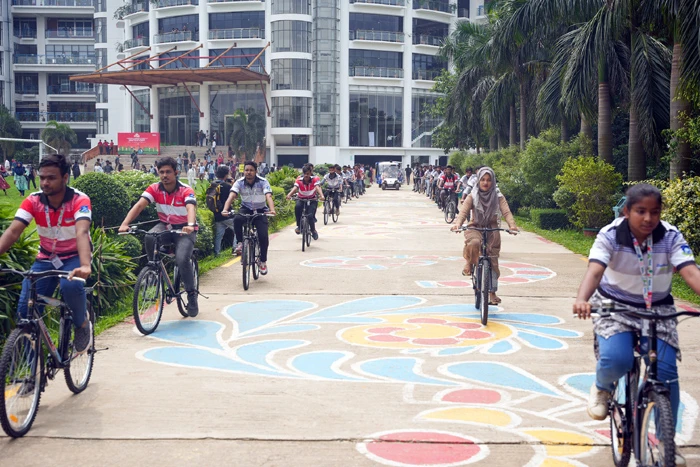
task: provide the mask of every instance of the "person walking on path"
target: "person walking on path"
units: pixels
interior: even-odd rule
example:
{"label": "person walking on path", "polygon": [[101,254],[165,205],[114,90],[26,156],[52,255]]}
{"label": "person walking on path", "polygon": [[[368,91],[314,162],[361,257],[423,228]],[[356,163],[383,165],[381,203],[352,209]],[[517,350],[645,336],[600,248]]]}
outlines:
{"label": "person walking on path", "polygon": [[233,245],[236,245],[236,241],[234,229],[234,219],[231,217],[226,217],[222,215],[223,208],[226,201],[229,197],[232,186],[229,176],[230,174],[229,167],[222,165],[216,169],[216,178],[218,179],[213,182],[212,186],[220,185],[218,195],[217,212],[214,212],[215,228],[214,250],[217,257],[220,254],[222,241],[224,236],[229,229],[234,232]]}
{"label": "person walking on path", "polygon": [[6,196],[7,196],[7,192],[6,190],[10,188],[10,184],[6,181],[7,173],[4,166],[0,166],[0,190],[1,188]]}
{"label": "person walking on path", "polygon": [[26,169],[23,167],[21,162],[18,162],[13,171],[14,177],[15,185],[17,189],[24,198],[25,192],[28,188],[28,184],[27,180]]}
{"label": "person walking on path", "polygon": [[101,139],[98,142],[97,147],[98,145],[99,154],[102,155],[104,154],[104,145]]}
{"label": "person walking on path", "polygon": [[195,188],[196,186],[196,173],[195,166],[196,165],[192,164],[187,172],[188,183],[191,187]]}
{"label": "person walking on path", "polygon": [[76,160],[72,166],[72,170],[73,178],[76,179],[81,175],[81,172],[79,164]]}
{"label": "person walking on path", "polygon": [[409,186],[412,172],[412,170],[409,164],[405,168],[405,173],[406,177],[405,180],[405,184]]}
{"label": "person walking on path", "polygon": [[35,170],[33,165],[29,164],[26,169],[27,173],[28,183],[27,188],[29,188],[29,184],[31,184],[35,190],[37,189],[36,182],[35,183],[36,174],[36,170]]}

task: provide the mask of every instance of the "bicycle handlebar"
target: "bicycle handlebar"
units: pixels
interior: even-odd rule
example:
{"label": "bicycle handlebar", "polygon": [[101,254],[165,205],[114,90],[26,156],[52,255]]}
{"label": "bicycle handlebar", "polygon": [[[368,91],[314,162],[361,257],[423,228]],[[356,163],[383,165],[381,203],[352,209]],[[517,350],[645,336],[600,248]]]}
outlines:
{"label": "bicycle handlebar", "polygon": [[513,230],[501,228],[481,228],[475,227],[463,226],[458,229],[454,232],[459,232],[467,230],[473,230],[481,232],[503,231],[508,233],[516,235],[520,232],[517,230]]}
{"label": "bicycle handlebar", "polygon": [[293,196],[292,195],[291,200],[298,201],[306,201],[308,202],[313,201],[317,201],[320,199],[317,195],[313,198],[307,198],[309,199],[304,198],[300,198],[297,196]]}
{"label": "bicycle handlebar", "polygon": [[[611,315],[616,313],[627,314],[643,319],[654,321],[659,321],[673,319],[682,316],[700,317],[700,312],[692,311],[681,311],[666,315],[661,315],[655,312],[650,312],[638,310],[632,310],[624,308],[617,308],[613,305],[608,305],[604,304],[604,305],[594,309],[592,309],[591,316],[595,315],[601,317],[608,317]],[[575,312],[573,316],[578,316]]]}
{"label": "bicycle handlebar", "polygon": [[142,234],[154,236],[158,236],[167,233],[179,233],[179,234],[183,233],[181,229],[166,230],[159,232],[151,232],[136,228],[130,228],[130,230],[126,232],[119,232],[118,235],[129,235]]}
{"label": "bicycle handlebar", "polygon": [[0,271],[1,274],[15,274],[20,275],[26,278],[32,278],[55,277],[64,278],[70,280],[76,280],[86,282],[86,279],[79,277],[75,276],[71,279],[69,279],[69,273],[65,271],[59,270],[33,271],[32,270],[26,271],[21,271],[13,269],[7,268],[2,268]]}

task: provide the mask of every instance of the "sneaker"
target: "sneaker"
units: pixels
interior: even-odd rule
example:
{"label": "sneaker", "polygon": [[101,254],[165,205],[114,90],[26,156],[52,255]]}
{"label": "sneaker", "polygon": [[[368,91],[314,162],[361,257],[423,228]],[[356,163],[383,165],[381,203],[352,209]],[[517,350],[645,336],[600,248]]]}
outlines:
{"label": "sneaker", "polygon": [[314,240],[318,240],[319,237],[317,231],[312,231],[312,237]]}
{"label": "sneaker", "polygon": [[587,408],[588,415],[595,420],[601,421],[606,419],[608,414],[608,403],[612,395],[608,391],[600,390],[594,383],[591,387],[589,397]]}
{"label": "sneaker", "polygon": [[680,452],[678,448],[676,448],[675,460],[676,466],[683,466],[687,465],[686,460],[682,454]]}
{"label": "sneaker", "polygon": [[242,253],[242,243],[238,243],[235,249],[235,250],[234,254],[240,256]]}
{"label": "sneaker", "polygon": [[187,313],[189,317],[196,317],[199,311],[198,308],[198,293],[195,291],[191,292],[187,292],[188,303],[187,304]]}
{"label": "sneaker", "polygon": [[267,265],[266,267],[266,262],[260,262],[259,268],[261,276],[262,275],[266,275],[268,272]]}
{"label": "sneaker", "polygon": [[298,227],[296,228],[294,229],[296,230],[294,230],[297,235],[301,234],[300,233],[300,228]]}
{"label": "sneaker", "polygon": [[88,324],[75,329],[74,336],[74,348],[77,355],[81,355],[85,353],[92,345],[93,334],[92,331],[92,324],[89,320],[85,322]]}

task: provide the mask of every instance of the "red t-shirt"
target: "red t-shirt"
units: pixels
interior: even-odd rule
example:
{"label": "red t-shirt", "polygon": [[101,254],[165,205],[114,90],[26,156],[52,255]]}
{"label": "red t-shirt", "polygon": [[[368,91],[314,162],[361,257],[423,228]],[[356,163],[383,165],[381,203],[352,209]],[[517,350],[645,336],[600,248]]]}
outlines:
{"label": "red t-shirt", "polygon": [[[90,199],[87,195],[77,190],[67,187],[62,205],[57,210],[50,206],[47,197],[41,192],[33,193],[22,202],[14,218],[28,226],[33,219],[36,223],[40,241],[40,248],[37,258],[41,260],[49,259],[54,252],[60,259],[66,259],[78,255],[77,244],[77,237],[75,225],[78,220],[86,220],[91,221],[92,212]],[[49,223],[47,223],[47,208],[48,212]]]}
{"label": "red t-shirt", "polygon": [[316,187],[321,183],[319,178],[315,176],[312,176],[308,184],[304,182],[303,177],[297,178],[295,184],[298,188],[298,197],[302,199],[310,199],[315,198]]}
{"label": "red t-shirt", "polygon": [[443,173],[438,179],[443,181],[443,188],[448,189],[453,189],[455,185],[456,177],[455,175],[450,175],[452,176],[448,177]]}
{"label": "red t-shirt", "polygon": [[161,222],[175,226],[185,226],[188,222],[186,204],[194,204],[196,207],[196,197],[193,189],[189,186],[178,181],[174,193],[168,193],[160,182],[152,184],[147,188],[141,196],[146,199],[151,203],[156,203],[156,209]]}

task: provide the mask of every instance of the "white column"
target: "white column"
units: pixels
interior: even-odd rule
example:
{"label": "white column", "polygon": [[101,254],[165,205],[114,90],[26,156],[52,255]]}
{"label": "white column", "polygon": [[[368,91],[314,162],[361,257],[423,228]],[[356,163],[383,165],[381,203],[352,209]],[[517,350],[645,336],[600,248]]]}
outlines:
{"label": "white column", "polygon": [[[209,50],[209,43],[208,39],[209,31],[209,18],[207,10],[208,0],[199,0],[199,21],[198,25],[199,31],[199,42],[204,46],[199,50],[200,56],[206,57],[210,55]],[[206,66],[210,60],[203,57],[200,61],[200,67]]]}
{"label": "white column", "polygon": [[[208,130],[211,134],[210,127],[211,120],[210,117],[210,92],[208,83],[204,83],[199,86],[199,103],[200,109],[203,115],[199,119],[199,129],[205,131],[205,134]],[[218,135],[218,139],[217,148],[218,150],[219,144],[223,146],[222,139],[222,135]]]}
{"label": "white column", "polygon": [[[151,132],[158,133],[159,131],[159,107],[158,92],[158,88],[152,87],[150,90],[150,110],[153,117],[150,121]],[[161,143],[165,143],[162,140]]]}
{"label": "white column", "polygon": [[411,148],[411,143],[412,129],[411,125],[412,97],[412,58],[413,36],[412,23],[414,10],[408,4],[405,8],[404,23],[404,52],[403,57],[404,79],[403,102],[402,137],[402,144],[403,148]]}
{"label": "white column", "polygon": [[[340,47],[339,76],[340,74],[339,86],[339,147],[349,147],[349,129],[350,125],[349,118],[349,47]],[[340,44],[349,44],[349,1],[340,1]]]}

